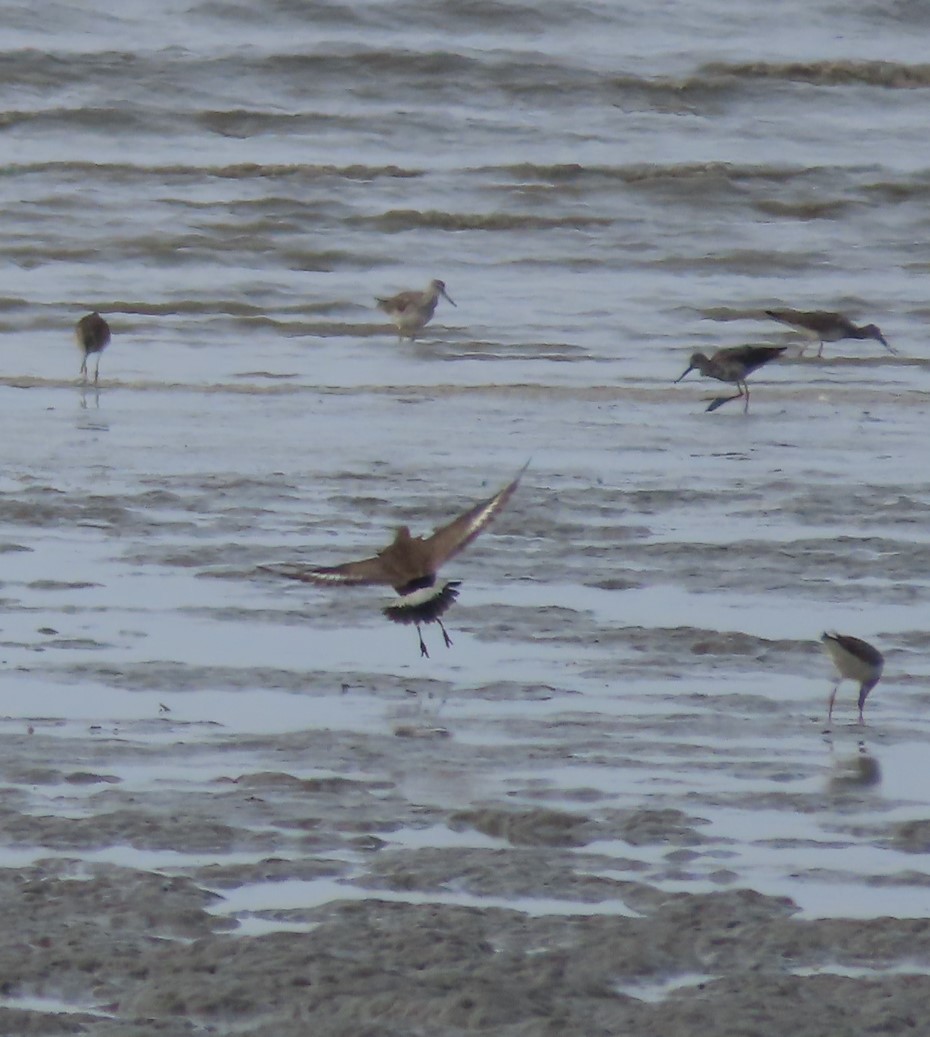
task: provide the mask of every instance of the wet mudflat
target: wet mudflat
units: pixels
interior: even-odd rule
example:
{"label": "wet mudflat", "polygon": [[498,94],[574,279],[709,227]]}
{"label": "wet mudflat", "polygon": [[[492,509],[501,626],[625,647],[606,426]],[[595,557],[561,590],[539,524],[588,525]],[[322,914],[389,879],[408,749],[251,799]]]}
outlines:
{"label": "wet mudflat", "polygon": [[[0,675],[0,1034],[327,1036],[723,1035],[921,1033],[929,999],[930,860],[927,407],[929,399],[926,18],[917,5],[683,4],[414,2],[175,4],[7,5],[0,84],[3,143],[0,339]],[[463,587],[447,617],[453,648],[428,628],[429,659],[420,658],[414,631],[385,621],[381,592],[290,585],[260,572],[263,563],[334,564],[378,550],[401,522],[424,533],[503,486],[530,459],[520,490],[488,531],[442,573]],[[885,652],[886,671],[857,727],[853,686],[841,688],[832,731],[824,730],[831,671],[817,641],[824,628],[864,637]],[[694,376],[674,386],[693,352],[745,345],[788,346],[784,357],[752,375],[752,407],[704,408],[727,387]],[[896,356],[873,340],[827,344],[820,359],[765,309],[831,309],[880,326]],[[450,289],[420,341],[400,343],[373,301],[438,278]],[[79,387],[74,322],[98,308],[113,327],[97,390]]]}
{"label": "wet mudflat", "polygon": [[[802,1034],[918,1031],[928,990],[930,795],[919,776],[928,766],[927,638],[920,621],[926,492],[918,405],[877,389],[866,413],[857,384],[811,388],[797,364],[759,391],[758,413],[701,413],[702,386],[671,398],[666,386],[567,391],[494,385],[301,388],[296,378],[273,399],[232,391],[224,378],[205,391],[111,383],[97,396],[54,384],[4,391],[21,428],[3,486],[4,705],[0,815],[5,909],[1,1032],[121,1034],[478,1033],[762,1033],[785,1025]],[[420,659],[413,631],[385,621],[378,590],[337,591],[281,582],[256,570],[264,561],[337,561],[380,546],[399,520],[425,532],[507,480],[530,454],[534,459],[510,507],[447,571],[465,582],[448,619],[453,648],[427,627],[431,658]],[[869,634],[887,652],[887,670],[857,727],[852,685],[841,690],[833,731],[824,728],[830,669],[816,639],[824,625]],[[438,449],[423,457],[403,418],[414,409],[420,422],[470,429],[451,467]],[[338,449],[312,450],[323,427]]]}

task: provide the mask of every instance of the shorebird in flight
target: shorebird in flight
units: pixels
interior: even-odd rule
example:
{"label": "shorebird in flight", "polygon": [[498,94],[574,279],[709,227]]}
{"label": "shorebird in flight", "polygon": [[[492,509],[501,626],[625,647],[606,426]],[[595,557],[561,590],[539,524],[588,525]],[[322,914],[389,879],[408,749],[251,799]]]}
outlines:
{"label": "shorebird in flight", "polygon": [[447,292],[444,281],[433,279],[425,291],[405,291],[391,297],[376,299],[378,308],[385,312],[397,328],[399,340],[405,337],[414,340],[417,334],[432,318],[441,295],[454,306],[456,305]]}
{"label": "shorebird in flight", "polygon": [[[794,328],[820,343],[817,356],[821,358],[824,342],[834,342],[844,339],[874,339],[880,342],[890,353],[895,354],[895,350],[889,345],[879,328],[874,324],[858,326],[842,314],[824,311],[799,311],[788,309],[764,310],[767,317]],[[803,355],[805,346],[798,355]]]}
{"label": "shorebird in flight", "polygon": [[427,537],[412,536],[408,526],[399,527],[393,541],[374,556],[329,567],[304,566],[297,564],[261,566],[264,571],[309,583],[339,585],[389,585],[400,595],[400,600],[382,609],[383,613],[393,622],[416,625],[421,656],[430,656],[422,636],[421,625],[436,622],[441,629],[446,646],[452,646],[452,641],[442,621],[442,616],[458,597],[460,580],[437,583],[437,573],[441,566],[471,543],[505,506],[513,495],[525,470],[525,466],[515,478],[492,497],[478,503]]}
{"label": "shorebird in flight", "polygon": [[111,332],[108,322],[95,310],[81,318],[77,323],[75,331],[78,344],[83,354],[82,363],[80,371],[85,384],[88,380],[87,367],[88,356],[93,353],[97,354],[94,383],[98,383],[100,355],[109,343],[111,339]]}
{"label": "shorebird in flight", "polygon": [[709,412],[715,410],[731,400],[745,397],[744,413],[748,412],[750,395],[746,377],[757,369],[784,353],[787,347],[758,346],[746,345],[718,350],[709,357],[700,352],[693,353],[687,369],[675,382],[679,382],[692,370],[699,370],[701,375],[736,385],[739,391],[736,395],[715,398],[705,410]]}
{"label": "shorebird in flight", "polygon": [[832,718],[832,712],[836,695],[840,685],[844,679],[851,679],[860,683],[858,703],[858,720],[860,724],[864,723],[863,710],[867,696],[881,678],[884,664],[884,656],[878,650],[868,643],[858,638],[833,632],[825,632],[821,639],[836,668],[838,675],[829,698],[828,711],[828,724]]}

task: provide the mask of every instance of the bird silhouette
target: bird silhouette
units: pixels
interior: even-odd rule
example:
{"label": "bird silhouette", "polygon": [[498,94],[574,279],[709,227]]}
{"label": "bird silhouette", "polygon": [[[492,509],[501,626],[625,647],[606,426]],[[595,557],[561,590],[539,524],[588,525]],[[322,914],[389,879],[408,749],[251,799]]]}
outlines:
{"label": "bird silhouette", "polygon": [[745,397],[744,413],[748,412],[750,394],[746,378],[754,371],[784,353],[787,347],[759,346],[746,345],[717,350],[709,358],[701,352],[693,352],[687,369],[675,382],[680,382],[691,370],[699,370],[702,375],[736,385],[739,391],[736,395],[715,398],[705,410],[709,412],[715,410],[731,400]]}
{"label": "bird silhouette", "polygon": [[399,527],[393,541],[374,556],[333,566],[305,566],[297,564],[280,564],[259,567],[264,571],[308,583],[343,586],[390,585],[401,598],[383,609],[384,615],[395,623],[416,625],[421,656],[429,655],[421,630],[423,624],[438,623],[447,647],[453,644],[442,621],[443,615],[459,596],[460,580],[437,583],[438,570],[473,541],[505,506],[517,488],[526,466],[514,479],[491,497],[476,504],[426,537],[412,536],[407,525]]}

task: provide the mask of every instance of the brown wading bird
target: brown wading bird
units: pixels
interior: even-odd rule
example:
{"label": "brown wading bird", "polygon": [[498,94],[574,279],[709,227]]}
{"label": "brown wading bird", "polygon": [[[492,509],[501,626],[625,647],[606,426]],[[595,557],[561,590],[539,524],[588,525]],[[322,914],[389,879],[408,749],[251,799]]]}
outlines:
{"label": "brown wading bird", "polygon": [[425,291],[405,291],[389,298],[376,298],[378,308],[385,312],[398,329],[398,339],[406,337],[413,340],[421,329],[432,319],[440,295],[454,306],[456,305],[447,292],[443,281],[434,279]]}
{"label": "brown wading bird", "polygon": [[848,678],[860,683],[858,703],[858,720],[860,724],[864,723],[863,710],[867,696],[881,678],[885,658],[878,650],[868,643],[858,638],[826,631],[822,636],[821,640],[837,669],[838,676],[831,693],[828,706],[828,724],[832,718],[832,712],[837,691],[843,680]]}
{"label": "brown wading bird", "polygon": [[100,355],[110,341],[111,334],[108,322],[95,311],[84,316],[78,321],[75,329],[77,342],[83,353],[81,373],[86,384],[87,378],[87,360],[89,355],[93,353],[97,354],[97,359],[94,378],[94,384],[98,383]]}
{"label": "brown wading bird", "polygon": [[261,566],[263,570],[293,579],[318,584],[361,585],[390,585],[402,599],[384,608],[383,613],[393,622],[416,625],[421,656],[429,656],[420,625],[436,622],[441,629],[447,648],[453,644],[440,618],[457,598],[460,581],[448,581],[437,585],[437,572],[443,564],[471,543],[508,502],[515,491],[525,469],[525,465],[516,478],[492,497],[475,505],[428,537],[411,536],[408,526],[400,526],[393,542],[372,557],[331,567],[309,567],[298,565]]}
{"label": "brown wading bird", "polygon": [[[895,351],[887,342],[879,328],[874,324],[858,326],[841,314],[823,311],[799,311],[788,309],[764,310],[766,316],[794,328],[820,343],[817,356],[821,358],[824,342],[834,342],[844,339],[874,339],[882,343],[889,352],[895,355]],[[798,355],[803,355],[806,347],[803,347]]]}
{"label": "brown wading bird", "polygon": [[750,393],[746,380],[747,376],[760,367],[784,353],[787,347],[755,346],[748,345],[717,350],[710,358],[700,352],[692,354],[688,368],[675,382],[679,382],[691,371],[697,369],[704,376],[736,385],[739,391],[736,395],[715,398],[705,410],[709,412],[715,410],[731,400],[745,397],[744,413],[748,412]]}

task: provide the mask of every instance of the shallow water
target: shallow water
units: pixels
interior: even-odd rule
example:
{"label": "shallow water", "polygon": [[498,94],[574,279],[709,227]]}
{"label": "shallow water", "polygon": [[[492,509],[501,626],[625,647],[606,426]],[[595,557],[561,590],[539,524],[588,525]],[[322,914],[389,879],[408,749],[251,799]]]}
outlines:
{"label": "shallow water", "polygon": [[[242,920],[241,939],[314,928],[322,908],[343,900],[512,910],[525,916],[623,914],[630,881],[664,894],[746,889],[792,900],[804,919],[927,918],[930,731],[926,613],[930,482],[926,468],[928,197],[926,17],[915,5],[719,5],[402,3],[224,5],[181,1],[155,9],[141,4],[6,5],[0,110],[6,148],[0,197],[5,233],[0,392],[7,428],[0,484],[4,780],[0,864],[10,870],[83,864],[182,877],[228,898],[203,917]],[[376,551],[401,521],[424,533],[504,484],[531,459],[511,506],[444,574],[464,582],[448,621],[453,648],[427,629],[431,658],[419,659],[414,632],[383,620],[384,594],[287,584],[257,571],[265,562],[336,562]],[[692,352],[748,342],[788,344],[787,356],[752,376],[752,404],[703,413],[720,385],[681,375]],[[832,627],[874,641],[888,661],[859,728],[851,684],[841,687],[833,732],[824,731],[831,670],[816,640]],[[588,834],[556,852],[539,843],[532,879],[490,876],[527,836],[456,816],[542,810],[576,815]],[[898,356],[872,341],[827,344],[822,357],[760,311],[774,306],[837,309],[880,325]],[[398,342],[373,297],[424,284],[441,276],[458,306],[443,303],[418,342]],[[100,308],[114,328],[98,388],[79,386],[71,327],[88,308]],[[707,976],[698,964],[616,986],[635,999],[674,1000]],[[289,784],[264,786],[268,774],[333,785],[333,801],[308,808]],[[63,991],[23,980],[19,1007],[39,1012]],[[670,811],[648,838],[617,819]],[[468,877],[443,878],[439,854],[475,861]],[[271,855],[288,863],[288,874],[249,874]],[[159,818],[152,834],[132,811]],[[65,999],[93,1004],[76,986]]]}

